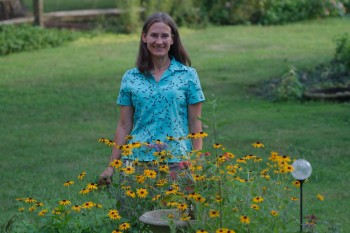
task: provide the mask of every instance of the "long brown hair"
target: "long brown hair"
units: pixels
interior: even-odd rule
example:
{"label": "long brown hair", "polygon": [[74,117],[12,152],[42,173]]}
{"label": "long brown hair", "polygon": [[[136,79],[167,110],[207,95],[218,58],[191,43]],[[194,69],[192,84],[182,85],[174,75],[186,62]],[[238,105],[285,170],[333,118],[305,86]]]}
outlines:
{"label": "long brown hair", "polygon": [[148,17],[144,23],[142,31],[140,40],[139,51],[136,62],[137,67],[141,73],[148,73],[154,68],[146,43],[143,42],[142,37],[142,33],[147,34],[148,30],[153,24],[158,22],[162,22],[168,25],[171,29],[172,34],[173,38],[173,43],[170,48],[169,55],[173,57],[178,61],[185,65],[189,66],[191,65],[191,61],[188,54],[182,44],[180,38],[176,23],[173,20],[168,14],[162,12],[158,12]]}

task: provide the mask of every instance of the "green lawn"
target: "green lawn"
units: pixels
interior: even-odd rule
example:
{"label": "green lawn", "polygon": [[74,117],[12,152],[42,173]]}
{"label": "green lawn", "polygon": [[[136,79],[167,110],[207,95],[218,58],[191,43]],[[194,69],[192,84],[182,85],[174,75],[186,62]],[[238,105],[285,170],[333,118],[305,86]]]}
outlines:
{"label": "green lawn", "polygon": [[[243,156],[254,141],[258,140],[264,143],[266,149],[297,158],[305,158],[312,164],[313,172],[308,183],[304,184],[305,214],[314,214],[324,222],[329,222],[332,226],[340,224],[344,231],[350,228],[349,207],[349,190],[350,165],[348,161],[350,154],[350,103],[304,102],[273,103],[257,98],[250,93],[251,86],[268,79],[277,77],[292,66],[302,69],[311,68],[332,58],[335,47],[334,38],[345,32],[350,33],[350,19],[326,19],[281,26],[237,26],[215,27],[199,30],[181,29],[182,37],[200,77],[205,94],[208,100],[204,105],[203,118],[210,119],[210,100],[217,98],[219,102],[218,119],[220,142],[238,156]],[[134,65],[138,42],[138,35],[119,35],[103,34],[91,39],[81,39],[66,46],[16,54],[0,58],[0,103],[1,115],[0,174],[3,186],[0,196],[0,223],[4,222],[17,211],[15,197],[33,197],[42,199],[59,197],[63,192],[62,188],[65,181],[77,176],[83,170],[93,176],[102,173],[111,151],[96,141],[101,137],[113,137],[118,117],[118,109],[115,102],[123,72]],[[317,201],[315,197],[319,193],[325,196],[324,202]],[[210,134],[212,128],[204,128]]]}

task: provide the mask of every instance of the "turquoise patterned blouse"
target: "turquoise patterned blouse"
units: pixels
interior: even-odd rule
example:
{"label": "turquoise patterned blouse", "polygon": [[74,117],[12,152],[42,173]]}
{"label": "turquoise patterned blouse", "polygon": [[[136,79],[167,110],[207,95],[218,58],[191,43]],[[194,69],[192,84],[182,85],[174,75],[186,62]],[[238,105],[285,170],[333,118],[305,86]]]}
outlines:
{"label": "turquoise patterned blouse", "polygon": [[[186,66],[172,58],[170,66],[164,73],[159,82],[156,82],[151,74],[145,75],[139,72],[137,68],[130,69],[123,75],[119,95],[117,100],[117,104],[125,106],[133,106],[135,111],[133,120],[134,124],[131,134],[133,138],[130,142],[146,142],[151,145],[138,151],[127,159],[143,161],[150,161],[157,159],[152,153],[164,149],[170,150],[174,157],[167,162],[177,162],[181,160],[180,156],[185,155],[192,150],[191,143],[189,139],[177,141],[167,140],[167,136],[177,138],[189,135],[188,118],[188,112],[187,108],[189,104],[194,104],[204,101],[205,99],[196,70],[190,67]],[[156,139],[164,143],[163,145],[155,144]]]}

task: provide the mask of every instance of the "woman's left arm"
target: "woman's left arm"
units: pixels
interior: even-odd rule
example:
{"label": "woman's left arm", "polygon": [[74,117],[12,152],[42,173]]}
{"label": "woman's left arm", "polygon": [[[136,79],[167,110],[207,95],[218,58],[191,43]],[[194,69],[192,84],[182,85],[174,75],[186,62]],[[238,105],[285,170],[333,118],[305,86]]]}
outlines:
{"label": "woman's left arm", "polygon": [[[202,102],[198,102],[200,103],[192,104],[188,105],[188,117],[189,127],[190,133],[197,133],[202,132],[202,123],[200,119],[201,117],[202,106]],[[201,150],[202,148],[202,138],[197,138],[199,139],[192,139],[192,143],[194,151],[195,150]]]}

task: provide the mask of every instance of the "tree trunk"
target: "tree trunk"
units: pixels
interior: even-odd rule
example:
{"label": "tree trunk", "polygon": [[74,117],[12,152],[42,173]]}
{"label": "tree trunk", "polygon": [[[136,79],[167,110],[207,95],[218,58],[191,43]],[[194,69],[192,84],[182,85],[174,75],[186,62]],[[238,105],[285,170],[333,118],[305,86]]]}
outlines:
{"label": "tree trunk", "polygon": [[25,15],[25,10],[23,4],[21,0],[0,0],[0,20],[5,20],[14,18],[19,17],[21,17]]}

